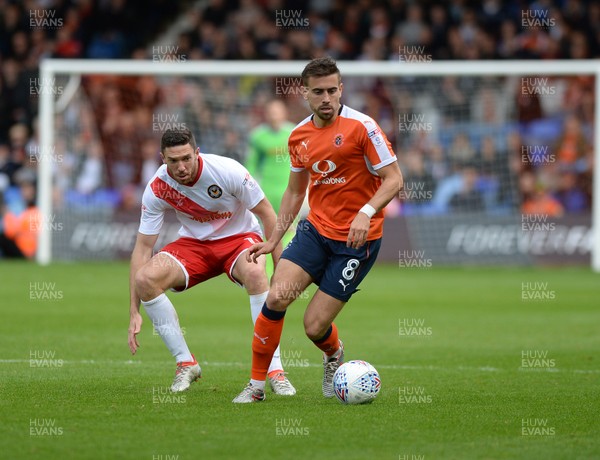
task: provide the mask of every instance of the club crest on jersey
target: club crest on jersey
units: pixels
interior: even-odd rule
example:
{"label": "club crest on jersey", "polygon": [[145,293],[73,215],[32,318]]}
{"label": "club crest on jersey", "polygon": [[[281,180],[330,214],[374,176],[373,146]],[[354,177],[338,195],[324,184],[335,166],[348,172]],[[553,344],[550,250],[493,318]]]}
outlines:
{"label": "club crest on jersey", "polygon": [[216,199],[222,196],[223,191],[222,190],[218,185],[214,184],[213,184],[209,186],[207,190],[208,194],[211,198]]}
{"label": "club crest on jersey", "polygon": [[333,142],[336,147],[340,147],[343,143],[343,139],[344,139],[343,135],[340,133],[335,135],[334,140]]}

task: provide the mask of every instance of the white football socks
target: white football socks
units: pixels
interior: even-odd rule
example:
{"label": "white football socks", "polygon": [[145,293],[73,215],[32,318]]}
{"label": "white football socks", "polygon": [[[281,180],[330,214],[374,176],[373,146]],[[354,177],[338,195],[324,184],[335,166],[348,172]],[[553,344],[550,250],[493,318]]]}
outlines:
{"label": "white football socks", "polygon": [[[253,295],[249,295],[251,309],[251,313],[253,324],[255,323],[258,316],[261,311],[264,304],[268,295],[268,291],[260,294]],[[280,347],[278,346],[275,351],[272,360],[268,369],[268,373],[269,373],[275,370],[283,370],[283,368],[280,357]]]}
{"label": "white football socks", "polygon": [[177,362],[189,362],[194,360],[187,345],[180,327],[177,314],[169,298],[163,293],[154,299],[141,302],[153,324],[154,327],[171,353],[175,358]]}

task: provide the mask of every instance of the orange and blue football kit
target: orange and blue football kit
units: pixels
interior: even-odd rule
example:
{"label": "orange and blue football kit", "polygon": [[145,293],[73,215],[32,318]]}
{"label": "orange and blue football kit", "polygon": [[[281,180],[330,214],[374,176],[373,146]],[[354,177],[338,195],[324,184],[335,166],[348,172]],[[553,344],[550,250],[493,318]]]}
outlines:
{"label": "orange and blue football kit", "polygon": [[[311,116],[300,122],[291,133],[288,144],[292,171],[299,172],[306,170],[311,174],[308,192],[310,211],[306,220],[299,223],[295,236],[283,252],[281,258],[290,260],[309,274],[321,291],[343,302],[348,301],[375,262],[381,243],[384,216],[382,210],[372,217],[366,243],[359,249],[347,247],[346,243],[352,222],[361,208],[374,196],[381,183],[377,170],[397,161],[391,145],[378,125],[371,117],[343,105],[336,119],[331,125],[321,128],[315,126]],[[275,343],[279,343],[283,322],[284,312],[272,312],[265,306],[257,319],[253,344],[252,379],[260,381],[266,374],[271,347],[256,337],[256,331],[262,332],[264,337],[269,336]],[[337,328],[333,322],[326,334],[313,343],[329,356],[339,348]]]}
{"label": "orange and blue football kit", "polygon": [[363,205],[367,203],[375,194],[381,183],[376,170],[397,161],[391,145],[379,127],[372,118],[343,105],[334,123],[324,128],[317,128],[310,117],[301,122],[292,132],[289,141],[289,148],[292,171],[299,172],[307,170],[311,173],[308,193],[310,209],[306,222],[302,223],[297,230],[297,235],[283,253],[282,257],[290,260],[303,268],[313,279],[322,291],[340,300],[348,301],[375,261],[380,246],[383,229],[384,214],[381,210],[372,217],[366,245],[358,249],[345,247],[352,222]]}

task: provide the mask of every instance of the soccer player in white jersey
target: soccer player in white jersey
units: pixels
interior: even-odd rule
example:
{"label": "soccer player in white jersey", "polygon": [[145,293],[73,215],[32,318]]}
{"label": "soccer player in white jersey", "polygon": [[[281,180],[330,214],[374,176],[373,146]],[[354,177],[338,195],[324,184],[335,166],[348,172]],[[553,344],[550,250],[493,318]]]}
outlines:
{"label": "soccer player in white jersey", "polygon": [[[181,330],[174,306],[165,294],[166,290],[182,291],[206,280],[224,273],[236,284],[245,288],[249,295],[252,318],[254,322],[267,297],[269,285],[265,270],[265,258],[257,266],[241,256],[251,245],[263,241],[257,216],[262,222],[266,238],[274,231],[276,216],[272,206],[259,186],[242,165],[232,159],[210,154],[201,154],[189,129],[166,130],[161,140],[161,156],[164,163],[147,185],[143,195],[140,228],[131,258],[130,275],[130,323],[128,333],[128,341],[131,352],[135,354],[139,346],[137,335],[142,327],[141,303],[163,341],[176,360],[177,365],[175,378],[170,390],[174,392],[184,391],[201,376],[200,366],[190,351]],[[181,225],[178,239],[168,244],[153,256],[153,250],[163,223],[165,211],[173,209]],[[270,364],[269,380],[274,394],[293,395],[296,391],[284,374],[278,351]],[[281,251],[281,246],[272,256],[275,265],[278,261]]]}

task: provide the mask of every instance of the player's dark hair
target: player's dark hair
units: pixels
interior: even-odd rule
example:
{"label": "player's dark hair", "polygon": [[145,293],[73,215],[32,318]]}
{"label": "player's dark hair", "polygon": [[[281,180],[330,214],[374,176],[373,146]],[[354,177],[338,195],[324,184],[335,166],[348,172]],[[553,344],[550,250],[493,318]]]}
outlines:
{"label": "player's dark hair", "polygon": [[341,75],[335,60],[330,57],[320,57],[312,60],[306,65],[301,75],[304,86],[308,86],[308,81],[309,77],[322,77],[331,75],[337,73],[338,75],[338,81],[341,80]]}
{"label": "player's dark hair", "polygon": [[188,128],[181,128],[179,129],[170,129],[166,130],[162,136],[161,141],[161,152],[164,154],[166,148],[183,145],[190,144],[195,153],[196,149],[196,143],[193,135]]}

